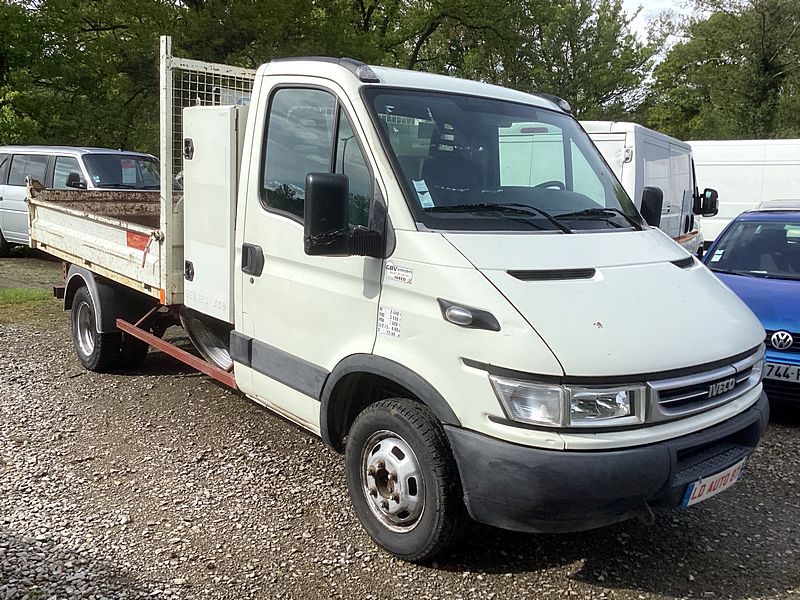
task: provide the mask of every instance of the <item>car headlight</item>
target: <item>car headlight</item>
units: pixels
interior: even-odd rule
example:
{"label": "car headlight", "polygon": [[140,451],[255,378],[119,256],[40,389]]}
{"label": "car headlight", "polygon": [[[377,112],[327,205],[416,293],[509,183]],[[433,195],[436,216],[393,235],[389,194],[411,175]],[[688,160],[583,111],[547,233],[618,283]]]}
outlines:
{"label": "car headlight", "polygon": [[761,381],[763,377],[764,363],[763,357],[762,359],[756,361],[752,366],[750,377],[751,379],[755,379],[756,383]]}
{"label": "car headlight", "polygon": [[538,425],[553,427],[575,427],[618,426],[629,425],[643,422],[646,392],[644,386],[590,387],[536,383],[493,376],[489,376],[493,387],[507,414],[512,420]]}

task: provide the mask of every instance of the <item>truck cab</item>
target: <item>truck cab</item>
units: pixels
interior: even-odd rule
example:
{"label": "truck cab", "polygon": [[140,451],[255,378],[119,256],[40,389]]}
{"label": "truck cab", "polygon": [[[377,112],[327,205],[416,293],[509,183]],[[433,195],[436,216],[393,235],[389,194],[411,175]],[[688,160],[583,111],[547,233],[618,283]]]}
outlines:
{"label": "truck cab", "polygon": [[[331,446],[345,452],[351,497],[362,523],[378,542],[403,557],[424,557],[448,535],[450,500],[444,491],[456,486],[473,518],[494,525],[526,531],[568,531],[600,526],[647,512],[650,505],[680,505],[695,480],[735,467],[750,453],[766,423],[767,407],[760,387],[764,332],[748,309],[664,233],[647,225],[575,120],[554,103],[535,96],[468,81],[339,61],[281,60],[262,67],[257,73],[243,146],[235,238],[235,324],[230,347],[237,384],[247,394],[319,434]],[[662,316],[700,296],[708,311],[685,304],[681,322],[712,344],[693,345]],[[506,133],[517,130],[543,138],[521,153],[504,142]],[[427,439],[428,421],[440,424],[441,440]],[[724,460],[710,444],[712,439],[725,445]]]}

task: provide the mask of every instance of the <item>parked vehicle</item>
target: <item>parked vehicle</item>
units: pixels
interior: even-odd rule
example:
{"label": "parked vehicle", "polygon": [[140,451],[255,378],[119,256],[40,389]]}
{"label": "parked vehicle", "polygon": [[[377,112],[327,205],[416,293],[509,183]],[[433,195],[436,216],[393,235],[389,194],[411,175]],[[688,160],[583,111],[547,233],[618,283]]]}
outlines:
{"label": "parked vehicle", "polygon": [[30,177],[49,188],[58,189],[112,190],[119,189],[158,190],[160,179],[157,159],[151,155],[100,148],[87,148],[52,146],[0,146],[0,255],[7,253],[12,244],[29,244],[28,211],[26,204],[26,178]]}
{"label": "parked vehicle", "polygon": [[[555,533],[588,529],[651,513],[651,506],[690,506],[734,484],[768,421],[768,404],[762,391],[763,329],[748,308],[693,258],[658,229],[662,197],[656,189],[643,192],[645,222],[578,123],[556,100],[484,84],[417,72],[373,67],[348,59],[274,59],[256,72],[171,57],[168,40],[162,40],[162,189],[160,205],[151,205],[159,227],[89,212],[66,196],[44,191],[30,198],[32,243],[69,262],[65,294],[77,357],[88,370],[105,371],[142,359],[141,340],[178,357],[314,433],[345,457],[348,488],[357,517],[378,544],[407,561],[430,558],[451,545],[466,514],[481,522],[513,530]],[[530,185],[524,179],[539,162],[526,163],[500,149],[503,134],[521,125],[561,135],[565,153],[531,153],[561,163],[560,177]],[[228,89],[253,84],[250,105],[190,106],[172,123],[176,98],[204,98],[211,105],[221,78]],[[207,362],[171,345],[158,336],[179,317]],[[183,169],[184,194],[171,194],[171,175]],[[686,331],[714,343],[688,344]],[[681,305],[681,327],[668,317]],[[190,81],[194,95],[174,90]],[[704,299],[690,309],[686,298]]]}
{"label": "parked vehicle", "polygon": [[699,180],[714,186],[719,192],[720,201],[719,212],[715,217],[702,219],[700,228],[707,244],[715,240],[728,223],[742,212],[754,208],[761,202],[774,199],[796,198],[800,189],[800,139],[779,140],[737,140],[715,141],[690,141]]}
{"label": "parked vehicle", "polygon": [[[716,206],[709,207],[705,213],[701,213],[702,202],[695,176],[691,148],[687,143],[635,123],[610,121],[581,121],[582,125],[631,198],[640,207],[644,187],[659,187],[664,195],[660,228],[693,255],[703,253],[703,236],[698,229],[697,215],[711,216],[716,210]],[[705,189],[703,195],[717,195],[715,190]]]}
{"label": "parked vehicle", "polygon": [[766,331],[766,359],[764,377],[764,387],[771,402],[800,403],[800,290],[800,200],[765,201],[753,210],[742,213],[726,227],[709,250],[704,260],[705,264],[748,305],[759,318]]}

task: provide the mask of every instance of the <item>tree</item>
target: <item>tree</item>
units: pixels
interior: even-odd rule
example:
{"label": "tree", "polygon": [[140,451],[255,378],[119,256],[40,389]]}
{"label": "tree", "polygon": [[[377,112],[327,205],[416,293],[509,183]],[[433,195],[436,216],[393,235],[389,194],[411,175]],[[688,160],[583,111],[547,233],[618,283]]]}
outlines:
{"label": "tree", "polygon": [[788,137],[800,134],[800,115],[796,93],[800,82],[800,4],[794,0],[697,0],[697,8],[703,16],[689,20],[685,27],[686,39],[673,47],[665,60],[655,70],[648,120],[651,125],[683,139],[712,139]]}

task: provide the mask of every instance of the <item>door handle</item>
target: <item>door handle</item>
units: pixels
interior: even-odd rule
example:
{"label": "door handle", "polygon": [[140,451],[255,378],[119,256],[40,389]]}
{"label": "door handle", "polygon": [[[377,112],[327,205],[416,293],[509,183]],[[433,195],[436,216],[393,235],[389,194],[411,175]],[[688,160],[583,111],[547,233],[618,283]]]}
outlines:
{"label": "door handle", "polygon": [[241,270],[246,274],[254,276],[260,276],[263,270],[264,262],[264,255],[261,246],[245,243],[242,245],[242,263]]}

